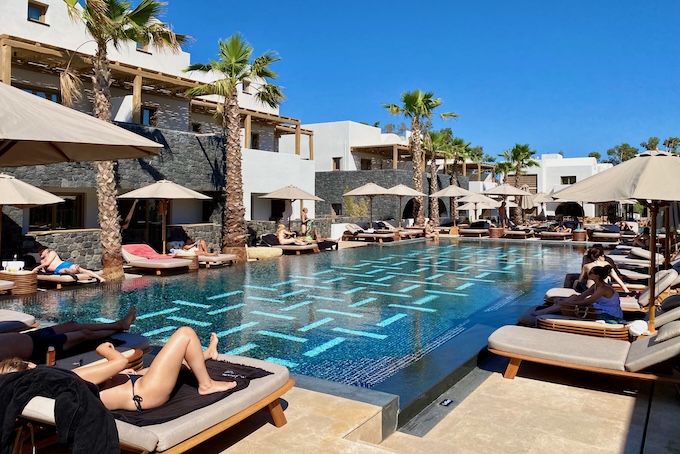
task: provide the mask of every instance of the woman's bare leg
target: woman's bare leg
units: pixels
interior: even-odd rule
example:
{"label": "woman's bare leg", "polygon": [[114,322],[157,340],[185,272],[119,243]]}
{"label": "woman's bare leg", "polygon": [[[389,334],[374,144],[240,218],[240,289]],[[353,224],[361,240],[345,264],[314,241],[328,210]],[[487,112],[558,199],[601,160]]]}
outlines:
{"label": "woman's bare leg", "polygon": [[167,402],[177,380],[183,360],[187,363],[198,380],[198,394],[208,394],[226,391],[236,386],[236,382],[213,381],[206,370],[204,354],[199,340],[195,332],[190,327],[181,327],[173,334],[154,360],[146,373],[138,382],[135,389],[139,395],[143,397],[143,407],[152,408]]}
{"label": "woman's bare leg", "polygon": [[92,332],[97,331],[111,331],[116,332],[128,330],[136,318],[136,307],[131,307],[126,315],[118,321],[110,323],[87,323],[85,324],[72,321],[52,326],[56,334],[65,334],[80,331],[88,331]]}
{"label": "woman's bare leg", "polygon": [[86,269],[77,264],[72,268],[75,268],[76,273],[80,273],[85,274],[91,277],[96,279],[101,283],[106,282],[106,281],[103,277],[88,269]]}

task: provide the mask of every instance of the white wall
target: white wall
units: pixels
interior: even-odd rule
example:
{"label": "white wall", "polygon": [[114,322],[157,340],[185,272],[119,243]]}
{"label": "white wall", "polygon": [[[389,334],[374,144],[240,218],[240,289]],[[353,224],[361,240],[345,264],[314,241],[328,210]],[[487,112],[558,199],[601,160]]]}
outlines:
{"label": "white wall", "polygon": [[[86,31],[82,23],[71,20],[68,14],[66,3],[62,0],[42,0],[38,2],[48,6],[45,25],[27,20],[27,0],[1,0],[0,5],[0,33],[23,38],[64,48],[94,55],[95,45]],[[120,52],[110,45],[108,51],[110,60],[122,61],[126,63],[175,75],[185,76],[182,70],[190,65],[190,56],[187,52],[172,53],[168,51],[160,52],[152,50],[150,54],[136,50],[136,45],[122,47]],[[178,34],[185,31],[177,30]],[[180,6],[175,4],[175,9]]]}
{"label": "white wall", "polygon": [[[270,152],[258,150],[243,149],[243,171],[244,203],[246,207],[246,220],[256,219],[256,215],[262,215],[259,220],[268,220],[270,214],[269,205],[258,204],[253,211],[250,194],[263,195],[292,184],[314,195],[315,189],[314,163],[294,155]],[[300,219],[299,202],[296,201],[293,205],[292,219]],[[314,218],[314,203],[305,201],[305,205],[309,210],[310,217]]]}

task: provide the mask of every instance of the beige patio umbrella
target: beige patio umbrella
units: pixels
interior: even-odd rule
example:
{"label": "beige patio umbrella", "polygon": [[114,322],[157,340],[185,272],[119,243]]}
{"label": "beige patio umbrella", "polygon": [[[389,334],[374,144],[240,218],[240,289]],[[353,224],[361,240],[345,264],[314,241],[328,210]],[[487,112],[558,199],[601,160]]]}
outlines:
{"label": "beige patio umbrella", "polygon": [[[530,192],[515,187],[507,183],[504,183],[493,188],[487,190],[482,193],[485,195],[496,195],[500,196],[505,202],[508,196],[531,196]],[[507,207],[507,201],[506,204]]]}
{"label": "beige patio umbrella", "polygon": [[537,192],[533,197],[533,202],[542,206],[542,209],[545,214],[545,204],[554,201],[553,197],[548,194],[544,192]]}
{"label": "beige patio umbrella", "polygon": [[[494,208],[499,207],[501,203],[482,194],[478,193],[471,193],[471,194],[461,197],[461,201],[468,203],[471,203],[475,212],[475,219],[478,219],[478,208]],[[459,208],[465,210],[465,205]]]}
{"label": "beige patio umbrella", "polygon": [[[520,196],[514,196],[519,198],[519,206],[522,210],[523,220],[525,223],[526,219],[526,211],[535,209],[536,204],[533,199],[533,195],[522,195]],[[530,194],[529,187],[526,185],[522,185],[520,189]]]}
{"label": "beige patio umbrella", "polygon": [[[292,202],[296,200],[300,200],[300,212],[302,212],[303,207],[302,202],[303,200],[324,201],[324,200],[293,185],[289,185],[285,187],[258,197],[264,199],[277,199],[290,200]],[[289,228],[290,226],[290,217],[289,219]]]}
{"label": "beige patio umbrella", "polygon": [[160,200],[160,208],[162,220],[162,254],[166,254],[166,221],[168,202],[173,199],[189,199],[208,200],[210,197],[180,185],[168,180],[160,180],[155,183],[129,192],[119,196],[118,198],[129,199],[156,199]]}
{"label": "beige patio umbrella", "polygon": [[[470,191],[460,187],[456,185],[451,185],[443,189],[432,194],[431,197],[449,197],[453,199],[452,203],[452,207],[456,207],[458,197],[469,195],[474,193]],[[456,224],[456,217],[453,208],[451,215],[453,217],[454,227]]]}
{"label": "beige patio umbrella", "polygon": [[370,207],[370,218],[369,227],[372,228],[372,222],[373,214],[372,205],[373,197],[379,195],[390,195],[387,189],[374,183],[368,183],[366,184],[347,192],[342,196],[365,196],[369,197]]}
{"label": "beige patio umbrella", "polygon": [[66,162],[114,160],[158,155],[162,145],[129,131],[91,116],[5,84],[0,85],[0,166],[22,166]]}
{"label": "beige patio umbrella", "polygon": [[[560,198],[577,199],[592,202],[605,202],[629,199],[635,199],[649,208],[652,225],[650,230],[650,270],[655,270],[657,214],[659,210],[674,201],[680,201],[680,156],[657,150],[650,150],[639,154],[635,157],[555,193]],[[655,302],[656,285],[654,272],[650,272],[649,288],[650,292],[650,301]],[[651,307],[649,317],[649,331],[654,332],[655,307]]]}
{"label": "beige patio umbrella", "polygon": [[[398,227],[401,228],[402,216],[402,200],[404,196],[414,197],[419,196],[426,196],[426,194],[415,190],[403,184],[399,184],[387,189],[387,192],[391,195],[397,195],[399,198],[399,208],[398,223]],[[437,197],[434,194],[433,197]]]}
{"label": "beige patio umbrella", "polygon": [[64,199],[6,174],[0,174],[0,250],[1,252],[2,224],[2,206],[8,205],[20,208],[28,208],[36,206],[52,204],[64,202]]}

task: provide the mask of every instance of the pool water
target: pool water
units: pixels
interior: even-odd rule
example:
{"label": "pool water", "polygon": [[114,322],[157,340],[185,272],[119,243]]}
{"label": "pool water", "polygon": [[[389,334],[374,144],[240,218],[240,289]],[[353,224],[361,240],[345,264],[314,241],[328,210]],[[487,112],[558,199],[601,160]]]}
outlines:
{"label": "pool water", "polygon": [[516,322],[517,316],[529,306],[539,304],[547,288],[561,285],[565,271],[580,266],[581,253],[570,246],[535,243],[443,241],[438,245],[423,241],[404,245],[362,247],[312,255],[284,257],[279,260],[262,261],[168,277],[146,277],[98,286],[82,286],[73,290],[41,292],[29,298],[11,300],[12,309],[24,311],[46,321],[112,321],[124,314],[131,305],[137,306],[137,319],[131,330],[149,337],[153,343],[163,343],[176,328],[185,325],[193,327],[206,344],[211,332],[216,332],[220,339],[220,352],[255,357],[285,365],[295,373],[370,388],[479,323],[495,326]]}

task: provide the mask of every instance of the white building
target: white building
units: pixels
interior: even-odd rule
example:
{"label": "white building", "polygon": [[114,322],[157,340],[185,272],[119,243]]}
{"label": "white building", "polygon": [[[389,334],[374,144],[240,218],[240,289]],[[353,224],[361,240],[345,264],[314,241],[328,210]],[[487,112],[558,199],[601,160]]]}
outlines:
{"label": "white building", "polygon": [[[73,108],[91,114],[91,57],[96,47],[80,22],[70,20],[64,0],[1,0],[0,5],[0,79],[4,82],[55,101],[60,102],[59,74],[67,65],[82,74],[85,96]],[[158,52],[135,45],[124,45],[119,51],[109,45],[108,55],[111,62],[113,121],[140,124],[163,129],[196,133],[200,136],[223,133],[212,117],[216,106],[216,99],[190,100],[183,94],[186,90],[208,80],[205,75],[183,72],[190,64],[189,52]],[[269,219],[275,215],[272,201],[258,198],[259,196],[292,184],[314,194],[314,168],[311,131],[302,130],[299,120],[279,115],[279,109],[259,104],[253,95],[258,85],[254,82],[239,89],[239,103],[243,125],[242,131],[244,198],[247,219]],[[176,219],[171,211],[169,222],[197,222],[197,219],[187,219],[186,213],[200,213],[200,202],[188,201],[184,210],[176,210]],[[96,215],[87,214],[80,228],[96,228]],[[279,139],[291,135],[292,148],[285,153],[280,150]],[[97,209],[92,190],[87,192],[87,212]],[[298,204],[294,204],[292,217],[299,217]],[[306,154],[300,155],[301,144],[305,146]],[[191,30],[182,30],[178,33],[191,34]],[[177,181],[190,186],[191,182]],[[215,54],[219,50],[215,41]],[[310,203],[311,217],[314,209]]]}

